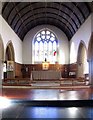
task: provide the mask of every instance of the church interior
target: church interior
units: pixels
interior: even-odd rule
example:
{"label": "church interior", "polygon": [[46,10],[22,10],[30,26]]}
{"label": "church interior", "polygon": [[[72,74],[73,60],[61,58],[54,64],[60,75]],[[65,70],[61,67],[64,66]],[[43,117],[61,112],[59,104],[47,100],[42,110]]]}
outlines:
{"label": "church interior", "polygon": [[0,112],[0,116],[2,120],[6,120],[11,118],[22,119],[24,118],[29,119],[29,118],[34,119],[61,119],[78,118],[85,119],[87,118],[91,120],[93,119],[93,56],[93,6],[93,2],[84,2],[58,1],[50,1],[46,0],[38,1],[34,1],[16,2],[12,1],[8,2],[0,2],[0,65]]}

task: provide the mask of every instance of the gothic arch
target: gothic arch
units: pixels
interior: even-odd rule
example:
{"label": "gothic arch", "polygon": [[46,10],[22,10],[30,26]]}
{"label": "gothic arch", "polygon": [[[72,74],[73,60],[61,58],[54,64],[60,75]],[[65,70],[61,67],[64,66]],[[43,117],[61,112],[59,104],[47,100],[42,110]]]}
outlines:
{"label": "gothic arch", "polygon": [[0,60],[3,61],[4,61],[4,46],[3,41],[1,35],[0,36]]}
{"label": "gothic arch", "polygon": [[12,42],[13,41],[9,41],[6,48],[5,57],[5,61],[10,60],[11,61],[15,61],[15,57],[14,48]]}
{"label": "gothic arch", "polygon": [[12,42],[13,41],[9,41],[6,48],[5,55],[5,62],[7,65],[6,64],[7,68],[6,78],[7,76],[7,78],[11,78],[15,76],[15,71],[14,67],[15,57],[14,48]]}
{"label": "gothic arch", "polygon": [[92,52],[93,48],[93,31],[92,33],[89,41],[88,48],[88,60],[91,60],[93,56],[92,54],[93,54]]}
{"label": "gothic arch", "polygon": [[92,87],[93,85],[93,32],[92,32],[89,43],[88,48],[88,54],[89,68],[89,76]]}
{"label": "gothic arch", "polygon": [[[4,78],[3,77],[3,68],[4,56],[4,46],[3,41],[1,35],[0,36],[0,79]],[[1,82],[1,81],[0,80],[0,82]]]}
{"label": "gothic arch", "polygon": [[79,45],[77,59],[77,77],[84,77],[86,76],[84,75],[89,73],[89,70],[88,65],[89,67],[87,60],[87,49],[85,44],[84,41],[81,40],[80,44]]}
{"label": "gothic arch", "polygon": [[42,63],[45,59],[49,61],[47,62],[53,63],[51,64],[56,64],[54,63],[58,62],[58,53],[57,55],[58,51],[58,40],[57,36],[51,29],[47,28],[44,28],[40,30],[36,33],[32,42],[32,51],[33,57],[32,59],[33,63]]}

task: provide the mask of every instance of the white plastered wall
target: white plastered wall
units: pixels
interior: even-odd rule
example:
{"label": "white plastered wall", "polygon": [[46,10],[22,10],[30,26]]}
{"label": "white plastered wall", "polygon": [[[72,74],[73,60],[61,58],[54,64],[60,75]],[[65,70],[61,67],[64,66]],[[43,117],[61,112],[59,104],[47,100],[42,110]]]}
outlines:
{"label": "white plastered wall", "polygon": [[[91,14],[88,18],[79,29],[75,34],[70,41],[70,63],[74,63],[77,62],[77,57],[79,45],[81,40],[84,41],[85,44],[87,49],[88,49],[88,46],[91,35]],[[73,43],[74,45],[74,47],[72,51],[74,51],[74,55],[73,52],[71,52],[71,47]],[[74,60],[73,58],[74,56]]]}
{"label": "white plastered wall", "polygon": [[13,41],[12,42],[14,48],[15,58],[15,62],[20,63],[22,63],[22,41],[21,40],[11,28],[2,17],[0,14],[0,32],[4,45],[4,52],[5,52],[7,45],[9,41]]}
{"label": "white plastered wall", "polygon": [[61,30],[56,27],[49,25],[45,26],[47,25],[41,25],[39,26],[38,26],[32,29],[32,30],[28,32],[23,41],[23,63],[26,64],[32,64],[32,55],[33,57],[32,52],[32,42],[36,33],[42,29],[47,27],[49,29],[53,31],[57,36],[59,44],[59,57],[58,57],[60,65],[61,64],[68,64],[69,62],[69,42],[66,36]]}

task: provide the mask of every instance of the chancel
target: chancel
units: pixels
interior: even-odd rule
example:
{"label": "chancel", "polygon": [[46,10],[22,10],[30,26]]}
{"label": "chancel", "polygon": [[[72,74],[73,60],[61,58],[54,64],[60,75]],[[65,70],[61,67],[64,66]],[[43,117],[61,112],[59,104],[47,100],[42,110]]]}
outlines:
{"label": "chancel", "polygon": [[[54,118],[79,118],[83,119],[88,118],[93,119],[93,57],[93,10],[92,2],[85,1],[79,2],[71,2],[55,1],[51,0],[50,2],[43,0],[41,2],[34,0],[35,1],[18,2],[10,0],[11,2],[4,1],[0,3],[0,50],[0,73],[1,81],[0,79],[1,89],[0,94],[1,98],[6,98],[11,101],[11,105],[3,111],[2,118],[8,119],[12,118]],[[71,110],[74,110],[72,114]]]}

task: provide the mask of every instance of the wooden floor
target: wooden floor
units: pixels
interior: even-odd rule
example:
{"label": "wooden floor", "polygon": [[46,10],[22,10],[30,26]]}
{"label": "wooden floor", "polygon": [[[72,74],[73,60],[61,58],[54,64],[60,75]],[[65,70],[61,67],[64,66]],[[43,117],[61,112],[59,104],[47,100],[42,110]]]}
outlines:
{"label": "wooden floor", "polygon": [[33,107],[22,105],[15,104],[13,105],[9,108],[3,110],[2,114],[2,118],[4,118],[1,120],[93,120],[93,108],[72,107],[62,108],[61,106],[60,108],[54,107]]}
{"label": "wooden floor", "polygon": [[[46,119],[55,120],[61,120],[68,119],[66,120],[72,119],[70,120],[77,119],[83,120],[81,119],[88,120],[93,120],[93,106],[85,107],[72,107],[74,106],[66,107],[57,107],[57,106],[52,107],[48,106],[48,102],[50,104],[52,103],[53,105],[53,101],[57,101],[55,102],[60,104],[59,105],[65,104],[67,103],[63,101],[69,100],[67,101],[76,100],[93,100],[93,88],[79,89],[43,89],[34,89],[16,88],[3,88],[2,91],[2,96],[10,99],[11,100],[26,100],[33,101],[37,100],[40,102],[35,106],[22,102],[12,102],[11,106],[10,106],[7,108],[2,110],[2,120],[15,120],[15,118],[19,120],[19,119],[22,120],[26,119],[27,120],[31,119],[40,120],[48,120]],[[46,106],[42,106],[44,105],[38,106],[44,101],[46,101]],[[76,101],[72,102],[72,106],[74,104],[74,105],[78,103],[73,103]],[[78,104],[80,104],[79,102]]]}
{"label": "wooden floor", "polygon": [[[50,90],[42,89],[33,89],[35,90],[29,89],[18,89],[11,88],[13,89],[8,88],[4,88],[2,91],[2,95],[13,100],[40,100],[39,105],[44,101],[46,100],[46,106],[35,106],[20,102],[19,103],[15,102],[11,104],[11,106],[5,109],[3,109],[2,114],[2,118],[5,120],[10,120],[16,118],[16,120],[20,118],[20,120],[25,120],[23,119],[30,120],[28,119],[43,120],[48,120],[46,119],[55,120],[62,120],[66,119],[69,120],[69,119],[73,120],[78,119],[83,120],[81,119],[88,120],[93,120],[93,108],[92,106],[86,107],[72,107],[74,106],[68,107],[52,107],[48,106],[48,102],[52,100],[52,105],[53,103],[53,101],[59,102],[59,106],[61,104],[66,104],[66,103],[62,101],[69,100],[67,101],[76,100],[88,100],[93,99],[93,89],[84,89],[66,90],[59,90],[55,89]],[[60,99],[61,103],[59,101]],[[73,102],[72,104],[74,104]]]}
{"label": "wooden floor", "polygon": [[[67,119],[67,120],[71,119],[71,120],[75,119],[82,120],[82,119],[87,120],[93,120],[93,101],[91,107],[90,101],[92,101],[93,99],[93,88],[88,87],[88,86],[85,87],[79,86],[64,88],[57,89],[59,88],[53,89],[55,88],[49,89],[42,89],[44,88],[38,89],[34,88],[36,89],[31,88],[31,86],[27,88],[18,86],[20,87],[11,86],[9,87],[5,86],[7,87],[2,87],[2,96],[12,101],[11,105],[8,107],[2,110],[2,116],[1,114],[2,120],[10,120],[15,118],[17,120],[22,120],[26,119],[27,120],[31,119],[36,120],[49,120],[47,119],[54,120],[62,120]],[[42,86],[44,87],[43,84]],[[82,105],[83,103],[83,107]],[[85,107],[84,105],[85,103]]]}
{"label": "wooden floor", "polygon": [[73,89],[33,89],[27,88],[29,89],[23,88],[3,88],[2,91],[2,95],[11,99],[17,99],[32,100],[88,100],[93,99],[93,88],[88,88],[84,89],[80,88],[82,89],[75,89],[77,88]]}

